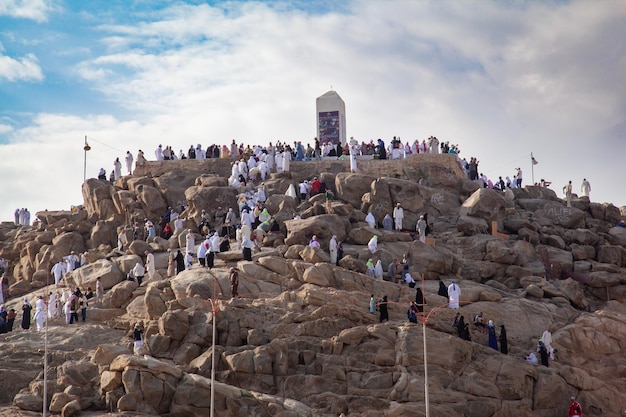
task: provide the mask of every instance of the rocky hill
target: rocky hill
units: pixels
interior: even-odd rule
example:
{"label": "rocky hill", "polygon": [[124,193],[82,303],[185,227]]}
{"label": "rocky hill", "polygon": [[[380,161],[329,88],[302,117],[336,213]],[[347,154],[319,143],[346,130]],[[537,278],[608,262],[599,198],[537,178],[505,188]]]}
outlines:
{"label": "rocky hill", "polygon": [[[113,183],[89,178],[83,185],[84,206],[74,212],[40,212],[34,227],[0,224],[0,256],[9,261],[9,298],[4,308],[20,310],[12,333],[0,334],[1,416],[40,415],[43,405],[45,333],[20,328],[22,300],[57,290],[51,283],[50,267],[73,251],[87,254],[88,264],[65,275],[62,285],[94,288],[98,276],[106,289],[103,302],[90,302],[85,323],[67,325],[61,318],[49,319],[47,343],[47,403],[51,412],[69,415],[122,415],[209,416],[212,361],[215,365],[214,403],[216,416],[394,416],[425,415],[447,417],[556,417],[565,415],[570,397],[574,394],[588,416],[621,415],[626,401],[626,371],[622,349],[626,336],[626,229],[616,226],[626,213],[615,206],[574,197],[570,208],[549,188],[529,187],[501,192],[482,188],[464,177],[451,155],[417,155],[402,161],[360,161],[358,173],[350,173],[347,161],[293,162],[291,172],[273,174],[265,181],[266,207],[278,226],[247,262],[238,250],[218,253],[215,268],[195,266],[168,278],[168,249],[184,248],[186,228],[196,232],[196,246],[203,240],[198,228],[204,210],[214,214],[218,207],[238,207],[238,190],[228,186],[228,160],[151,162]],[[428,320],[426,327],[428,402],[425,396],[424,338],[422,324],[407,321],[407,309],[416,296],[415,288],[365,275],[368,258],[386,265],[406,254],[412,277],[422,277]],[[123,252],[117,250],[117,233],[123,227],[132,241],[132,223],[150,219],[157,225],[168,206],[184,205],[185,230],[165,239],[133,240]],[[323,194],[301,202],[284,194],[290,185],[318,175],[337,196],[329,213]],[[488,347],[488,335],[470,322],[479,311],[498,328],[504,323],[508,337],[508,355]],[[544,331],[551,330],[556,357],[545,367],[524,360]],[[156,276],[141,286],[125,278],[136,262],[144,262],[146,248],[155,253]],[[371,211],[379,226],[398,201],[404,208],[404,232],[370,228],[364,217]],[[438,294],[440,278],[448,285],[453,278],[462,290],[460,311],[447,308],[448,299]],[[144,322],[148,355],[133,355],[131,330],[136,321]],[[370,297],[388,296],[389,321],[382,322],[369,310]],[[329,263],[328,244],[333,234],[344,244],[344,256],[336,266]],[[457,311],[469,322],[471,342],[460,338],[451,324]],[[420,214],[427,214],[431,232],[426,242],[417,241],[414,231]],[[239,297],[232,299],[228,276],[230,266],[239,269]],[[378,238],[378,250],[372,255],[366,245],[375,234]],[[318,235],[322,250],[307,246],[312,235]]]}

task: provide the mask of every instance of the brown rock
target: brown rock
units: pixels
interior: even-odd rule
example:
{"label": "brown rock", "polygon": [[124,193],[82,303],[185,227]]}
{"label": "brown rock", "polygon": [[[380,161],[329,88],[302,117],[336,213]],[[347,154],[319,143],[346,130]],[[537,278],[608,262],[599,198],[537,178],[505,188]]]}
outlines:
{"label": "brown rock", "polygon": [[510,203],[500,194],[496,191],[485,188],[480,188],[471,195],[462,205],[459,211],[459,216],[470,216],[484,219],[489,224],[495,220],[500,225],[505,216],[506,209]]}
{"label": "brown rock", "polygon": [[82,409],[78,400],[73,400],[65,404],[65,405],[61,411],[61,417],[69,417],[77,415]]}
{"label": "brown rock", "polygon": [[370,185],[377,178],[373,176],[354,173],[340,173],[336,175],[334,184],[337,192],[336,195],[337,199],[345,201],[352,205],[355,208],[360,208],[362,195],[370,191]]}
{"label": "brown rock", "polygon": [[90,263],[69,273],[64,276],[64,280],[68,285],[77,286],[81,288],[91,287],[92,289],[96,289],[96,280],[99,277],[105,289],[109,289],[118,283],[124,280],[124,276],[115,263],[105,259],[101,259],[93,263]]}
{"label": "brown rock", "polygon": [[459,216],[456,226],[458,231],[468,236],[471,236],[477,234],[481,234],[488,233],[490,227],[484,219],[467,216]]}
{"label": "brown rock", "polygon": [[346,233],[344,224],[340,217],[334,214],[325,214],[306,219],[285,221],[285,225],[287,229],[287,237],[284,242],[288,245],[292,245],[299,244],[306,245],[314,234],[316,235],[322,247],[327,247],[331,237],[336,234],[338,241],[344,241],[346,237]]}
{"label": "brown rock", "polygon": [[330,255],[320,248],[316,248],[309,246],[305,246],[300,253],[300,256],[304,261],[309,263],[328,262],[330,261]]}

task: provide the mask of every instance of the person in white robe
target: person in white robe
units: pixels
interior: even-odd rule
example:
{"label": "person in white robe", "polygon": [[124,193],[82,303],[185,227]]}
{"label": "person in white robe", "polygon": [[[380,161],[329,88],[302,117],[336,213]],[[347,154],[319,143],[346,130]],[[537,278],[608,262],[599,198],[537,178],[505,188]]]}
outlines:
{"label": "person in white robe", "polygon": [[233,162],[231,169],[231,175],[229,179],[229,183],[232,183],[233,180],[238,180],[239,174],[239,163],[235,161],[236,162]]}
{"label": "person in white robe", "polygon": [[590,196],[591,186],[589,181],[585,178],[584,178],[582,183],[581,186],[581,192],[582,196],[587,197],[589,197]]}
{"label": "person in white robe", "polygon": [[457,285],[453,279],[448,287],[449,304],[449,308],[454,309],[459,309],[460,301],[461,290],[458,284]]}
{"label": "person in white robe", "polygon": [[338,264],[337,263],[338,251],[337,236],[333,235],[330,240],[329,243],[330,263],[334,265]]}
{"label": "person in white robe", "polygon": [[181,232],[184,226],[184,220],[183,218],[179,216],[174,221],[174,234],[177,234]]}
{"label": "person in white robe", "polygon": [[383,275],[383,269],[382,264],[380,258],[376,263],[374,269],[374,277],[377,279],[381,279],[382,281]]}
{"label": "person in white robe", "polygon": [[35,304],[35,313],[34,317],[36,322],[37,327],[37,331],[42,331],[44,327],[46,319],[46,305],[43,296],[39,296]]}
{"label": "person in white robe", "polygon": [[257,200],[263,203],[267,200],[265,189],[265,184],[262,183],[258,188],[257,191]]}
{"label": "person in white robe", "polygon": [[400,231],[402,230],[404,213],[400,203],[397,203],[397,204],[393,211],[393,216],[395,223],[395,230]]}
{"label": "person in white robe", "polygon": [[418,233],[419,239],[421,242],[425,242],[426,227],[427,225],[423,215],[420,215],[419,219],[416,226],[416,230]]}
{"label": "person in white robe", "polygon": [[188,229],[188,232],[185,237],[186,239],[186,243],[185,252],[188,253],[193,253],[195,249],[195,234],[190,230],[192,229]]}
{"label": "person in white robe", "polygon": [[148,276],[148,280],[153,282],[156,271],[155,261],[154,254],[148,251],[145,252],[146,256],[146,269]]}
{"label": "person in white robe", "polygon": [[163,161],[163,151],[162,146],[163,145],[159,144],[155,151],[155,156],[157,161]]}
{"label": "person in white robe", "polygon": [[65,258],[65,265],[66,273],[72,272],[74,269],[74,263],[69,256]]}
{"label": "person in white robe", "polygon": [[285,195],[289,196],[296,200],[298,198],[296,193],[295,186],[292,184],[290,184],[287,191],[286,191]]}
{"label": "person in white robe", "polygon": [[185,269],[191,269],[193,265],[193,260],[192,253],[194,252],[187,252],[185,255],[184,259],[185,265]]}
{"label": "person in white robe", "polygon": [[275,158],[273,154],[268,153],[266,156],[265,161],[265,162],[267,166],[267,172],[270,173],[271,173],[275,171]]}
{"label": "person in white robe", "polygon": [[371,228],[376,228],[376,221],[372,213],[370,212],[369,211],[365,219],[365,220]]}
{"label": "person in white robe", "polygon": [[202,267],[206,266],[206,254],[208,250],[209,246],[209,238],[207,235],[207,237],[203,242],[202,241],[198,247],[196,254],[198,261],[199,265],[204,266]]}
{"label": "person in white robe", "polygon": [[61,279],[62,279],[64,274],[66,270],[66,263],[62,261],[59,261],[52,267],[51,272],[53,274],[55,281],[55,285],[58,286]]}
{"label": "person in white robe", "polygon": [[129,176],[132,172],[133,155],[129,152],[131,151],[127,151],[127,153],[125,159],[126,166],[128,174]]}
{"label": "person in white robe", "polygon": [[254,219],[252,214],[247,211],[249,210],[244,209],[241,214],[241,223],[242,225],[246,225],[249,229],[252,229],[252,224]]}
{"label": "person in white robe", "polygon": [[230,157],[235,159],[239,157],[239,153],[237,145],[235,141],[236,140],[233,140],[230,146]]}
{"label": "person in white robe", "polygon": [[290,163],[292,155],[291,154],[289,151],[285,151],[284,153],[283,151],[282,166],[282,171],[285,172],[289,172],[290,170]]}
{"label": "person in white robe", "polygon": [[356,155],[358,154],[357,146],[356,145],[352,145],[351,147],[350,145],[350,172],[355,173],[358,171]]}
{"label": "person in white robe", "polygon": [[119,179],[121,176],[121,170],[122,166],[120,161],[119,158],[116,158],[114,162],[114,176],[115,180]]}
{"label": "person in white robe", "polygon": [[[412,276],[408,271],[406,274],[405,272],[404,280],[412,289],[415,283],[416,283]],[[413,286],[410,285],[414,284],[413,285]]]}
{"label": "person in white robe", "polygon": [[248,177],[248,167],[245,161],[243,159],[239,161],[239,175],[242,175],[247,181]]}
{"label": "person in white robe", "polygon": [[57,295],[51,292],[49,296],[48,303],[48,318],[52,318],[56,317],[57,311]]}
{"label": "person in white robe", "polygon": [[374,235],[370,240],[368,243],[368,247],[369,251],[373,254],[377,251],[377,239],[378,239],[376,235]]}
{"label": "person in white robe", "polygon": [[267,164],[266,162],[261,160],[258,164],[259,172],[260,176],[262,181],[265,181],[267,176],[268,169],[267,168]]}
{"label": "person in white robe", "polygon": [[537,357],[534,352],[531,351],[525,358],[526,360],[527,361],[533,364],[538,365],[539,362]]}
{"label": "person in white robe", "polygon": [[430,140],[430,148],[429,153],[434,154],[438,154],[439,152],[439,140],[435,137],[431,137]]}
{"label": "person in white robe", "polygon": [[122,252],[128,243],[128,241],[125,230],[122,228],[118,234],[118,250]]}
{"label": "person in white robe", "polygon": [[278,173],[282,173],[283,171],[283,152],[278,152],[275,157],[276,172]]}
{"label": "person in white robe", "polygon": [[248,160],[247,164],[248,166],[248,172],[250,172],[250,170],[256,167],[257,167],[257,162],[255,158],[254,157],[250,157]]}

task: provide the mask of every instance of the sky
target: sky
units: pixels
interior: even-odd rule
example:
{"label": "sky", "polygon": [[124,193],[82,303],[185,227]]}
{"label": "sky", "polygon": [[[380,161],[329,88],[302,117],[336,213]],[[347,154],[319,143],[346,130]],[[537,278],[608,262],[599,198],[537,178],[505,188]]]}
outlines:
{"label": "sky", "polygon": [[[170,145],[177,151],[196,144],[230,143],[263,144],[280,140],[311,142],[316,133],[315,99],[332,88],[345,100],[347,135],[360,140],[400,138],[405,142],[432,136],[459,146],[462,156],[479,158],[479,170],[491,178],[513,176],[518,165],[524,172],[524,184],[532,182],[531,152],[535,158],[534,180],[547,179],[559,196],[569,179],[577,192],[584,177],[591,181],[591,201],[626,205],[626,191],[622,185],[626,152],[626,0],[537,1],[403,0],[238,1],[94,0],[0,0],[0,221],[11,221],[18,206],[32,211],[66,209],[82,203],[82,176],[95,177],[101,167],[110,172],[115,158],[140,149],[152,160],[157,144]],[[92,149],[84,157],[85,136]]]}

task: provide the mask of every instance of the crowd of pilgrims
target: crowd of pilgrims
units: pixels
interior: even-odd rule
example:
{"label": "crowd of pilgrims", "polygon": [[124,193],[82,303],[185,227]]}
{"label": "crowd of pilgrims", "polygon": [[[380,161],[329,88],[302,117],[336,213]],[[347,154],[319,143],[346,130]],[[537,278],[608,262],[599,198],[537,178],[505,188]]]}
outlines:
{"label": "crowd of pilgrims", "polygon": [[[294,141],[293,145],[279,141],[274,146],[271,141],[267,146],[237,144],[234,139],[230,145],[211,145],[203,149],[202,144],[192,145],[185,151],[181,149],[176,153],[170,145],[158,145],[154,152],[154,160],[159,161],[192,159],[199,160],[215,158],[227,158],[245,162],[248,172],[257,167],[263,181],[268,173],[288,171],[290,161],[303,161],[327,158],[345,158],[353,152],[358,156],[379,159],[401,159],[418,154],[454,154],[459,165],[469,180],[480,180],[484,187],[503,191],[507,188],[522,188],[522,169],[516,168],[512,179],[507,175],[503,180],[502,176],[494,181],[478,170],[479,161],[476,157],[461,158],[459,145],[444,141],[432,136],[421,141],[417,140],[404,142],[398,137],[394,136],[387,146],[382,139],[357,142],[353,137],[343,145],[326,142],[322,143],[316,138],[305,146],[301,141]],[[126,172],[130,175],[134,165],[141,166],[148,160],[143,151],[138,150],[136,157],[128,150],[125,157]],[[117,157],[108,178],[112,183],[122,176],[122,162]],[[107,180],[106,170],[100,167],[98,179]],[[536,185],[547,186],[551,184],[543,180]]]}
{"label": "crowd of pilgrims", "polygon": [[[192,159],[199,160],[215,158],[228,158],[238,160],[243,160],[253,165],[250,169],[260,162],[265,162],[267,166],[267,172],[282,172],[284,163],[288,165],[290,161],[302,161],[326,158],[344,158],[351,153],[351,147],[358,156],[376,159],[400,159],[417,154],[434,154],[445,153],[456,154],[460,152],[458,145],[452,145],[448,142],[440,142],[434,135],[425,140],[402,143],[401,138],[394,136],[387,146],[382,139],[358,142],[352,138],[343,145],[330,142],[321,142],[316,138],[305,146],[301,141],[294,141],[292,145],[286,142],[278,141],[274,146],[271,141],[267,146],[237,144],[234,139],[230,145],[213,145],[203,148],[201,144],[191,145],[186,151],[180,150],[176,153],[170,145],[158,145],[154,152],[154,160],[159,161]],[[128,150],[124,159],[127,174],[132,174],[133,162],[137,167],[145,164],[148,160],[144,152],[140,149],[135,156]],[[104,168],[99,168],[98,179],[114,181],[122,176],[122,163],[119,157],[114,162],[108,178]]]}
{"label": "crowd of pilgrims", "polygon": [[[220,207],[212,214],[203,208],[198,232],[207,237],[196,249],[194,231],[184,228],[185,220],[181,214],[188,208],[184,202],[178,207],[169,207],[158,221],[132,219],[130,228],[120,228],[118,236],[118,250],[124,252],[133,240],[149,241],[157,236],[168,239],[175,234],[185,233],[186,246],[176,251],[169,250],[168,278],[196,265],[213,268],[216,253],[231,250],[231,243],[243,252],[244,260],[252,260],[252,250],[260,250],[265,235],[280,228],[265,208],[266,191],[263,183],[268,173],[289,171],[290,162],[329,157],[341,157],[350,153],[350,146],[362,156],[372,156],[378,159],[400,159],[415,154],[455,154],[461,168],[470,180],[481,180],[486,188],[500,189],[521,187],[522,171],[518,168],[513,180],[500,178],[495,184],[479,171],[477,158],[461,159],[459,147],[431,136],[427,140],[402,143],[399,137],[394,137],[387,148],[382,140],[359,143],[353,139],[343,146],[314,141],[314,147],[297,142],[291,145],[279,142],[274,146],[271,142],[267,147],[238,144],[233,140],[230,146],[210,145],[205,151],[201,145],[192,146],[185,152],[175,153],[170,146],[158,146],[154,153],[157,161],[183,159],[234,158],[229,184],[239,190],[237,211]],[[84,321],[89,300],[95,296],[100,303],[104,292],[98,278],[96,294],[89,287],[85,292],[78,288],[50,293],[46,301],[42,295],[36,300],[34,317],[39,330],[46,318],[66,317],[68,325],[78,320],[79,310]],[[408,259],[406,254],[401,261],[395,259],[387,268],[387,278],[382,278],[382,264],[369,259],[367,265],[367,274],[373,277],[415,287],[416,283],[408,270]],[[291,186],[287,194],[302,201],[321,193],[326,195],[327,209],[332,213],[332,192],[318,177],[298,183],[298,190]],[[501,325],[498,339],[492,319],[485,325],[482,312],[474,317],[474,325],[488,335],[488,344],[498,351],[498,340],[503,354],[508,352],[505,326]],[[53,266],[51,272],[58,287],[66,273],[87,264],[86,253],[79,255],[72,252]],[[147,251],[145,265],[138,262],[128,275],[128,279],[136,279],[140,286],[145,274],[150,281],[154,268],[154,257]],[[407,311],[408,321],[415,322],[422,315],[426,301],[419,286],[416,291],[415,302],[411,301]],[[392,215],[388,213],[382,223],[384,230],[402,230],[402,209],[399,202]],[[388,320],[388,301],[385,295],[376,302],[373,294],[370,301],[370,313],[380,310],[380,321]],[[460,337],[471,341],[469,327],[463,316],[458,312],[452,324]],[[333,236],[329,244],[331,262],[337,264],[343,256],[342,243]],[[15,311],[5,312],[0,305],[0,331],[12,329]],[[537,350],[544,364],[544,352],[553,359],[554,352],[544,331]],[[133,160],[139,166],[147,161],[141,149],[135,159],[129,151],[125,159],[127,171],[131,175]],[[30,327],[32,305],[29,300],[24,299],[22,327],[26,329]],[[425,212],[420,218],[416,230],[422,242],[429,229]],[[121,176],[121,163],[117,157],[109,179],[113,181]],[[231,292],[236,296],[237,271],[231,268]],[[454,282],[448,288],[440,281],[439,294],[448,297]],[[369,212],[366,221],[374,228],[379,226]],[[373,254],[376,250],[375,235],[367,246]],[[16,222],[22,223],[25,214],[16,210]],[[320,248],[317,239],[314,235],[308,245]],[[526,360],[536,361],[535,353],[531,351]],[[98,178],[106,179],[106,172],[101,168]],[[451,308],[458,308],[458,298],[454,307],[451,295]]]}
{"label": "crowd of pilgrims", "polygon": [[[21,328],[25,330],[30,329],[32,320],[36,325],[37,331],[43,330],[46,320],[61,318],[68,324],[79,323],[79,316],[83,323],[87,320],[87,309],[90,301],[93,297],[98,303],[102,303],[104,290],[99,278],[97,279],[95,294],[91,287],[83,289],[77,287],[73,288],[66,286],[59,285],[59,275],[66,272],[65,266],[59,269],[59,264],[72,263],[71,270],[82,267],[87,263],[84,257],[77,257],[76,258],[74,252],[64,258],[61,262],[54,265],[51,272],[55,277],[56,284],[56,290],[39,296],[33,300],[28,297],[24,297],[21,309]],[[20,313],[13,308],[5,310],[4,303],[8,298],[8,264],[3,258],[0,267],[1,278],[0,283],[0,333],[12,332],[14,328],[14,323]]]}

